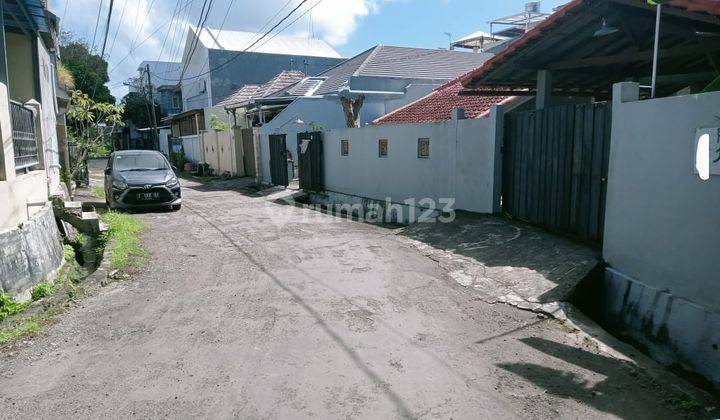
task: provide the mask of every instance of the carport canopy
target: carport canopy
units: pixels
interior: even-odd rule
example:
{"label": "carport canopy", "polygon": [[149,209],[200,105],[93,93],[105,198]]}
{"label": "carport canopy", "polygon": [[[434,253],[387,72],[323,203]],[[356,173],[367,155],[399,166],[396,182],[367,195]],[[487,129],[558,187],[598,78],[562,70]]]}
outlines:
{"label": "carport canopy", "polygon": [[[464,94],[501,95],[535,95],[539,85],[549,87],[554,95],[582,95],[606,97],[612,92],[612,84],[623,81],[633,81],[649,86],[652,70],[656,7],[643,0],[573,0],[537,26],[514,41],[503,51],[463,78]],[[659,96],[670,95],[688,86],[695,92],[701,90],[720,75],[720,0],[674,0],[662,6],[660,33],[657,90]]]}

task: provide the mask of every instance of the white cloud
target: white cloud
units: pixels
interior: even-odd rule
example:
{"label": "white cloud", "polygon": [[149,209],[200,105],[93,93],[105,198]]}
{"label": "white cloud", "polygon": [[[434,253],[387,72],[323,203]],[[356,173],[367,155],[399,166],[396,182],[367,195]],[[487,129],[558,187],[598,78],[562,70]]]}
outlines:
{"label": "white cloud", "polygon": [[[111,71],[110,89],[117,98],[122,97],[127,91],[121,82],[137,74],[136,68],[142,60],[180,60],[188,26],[197,24],[203,2],[199,0],[178,2],[171,0],[116,0],[105,54],[110,53],[109,60]],[[388,0],[324,0],[283,32],[288,35],[307,36],[311,28],[315,36],[323,39],[333,46],[342,46],[357,28],[363,18],[379,11],[379,2]],[[206,26],[219,28],[228,9],[232,5],[224,25],[225,29],[260,31],[276,12],[281,11],[264,30],[268,29],[302,1],[300,0],[268,0],[248,2],[244,0],[215,0]],[[67,0],[67,12],[62,21],[62,30],[68,30],[92,43],[98,13],[99,0]],[[104,0],[103,9],[95,38],[96,49],[101,49],[108,0]],[[277,28],[282,28],[318,1],[309,0],[297,12]],[[66,4],[64,0],[53,1],[54,12],[62,17]],[[176,19],[172,18],[177,3],[192,5],[181,11]],[[122,15],[122,21],[111,51],[111,46]]]}

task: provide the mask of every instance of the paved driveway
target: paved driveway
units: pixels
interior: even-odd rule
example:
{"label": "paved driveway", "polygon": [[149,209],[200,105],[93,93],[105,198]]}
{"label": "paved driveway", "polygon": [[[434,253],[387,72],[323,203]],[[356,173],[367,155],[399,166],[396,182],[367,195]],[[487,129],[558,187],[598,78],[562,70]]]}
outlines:
{"label": "paved driveway", "polygon": [[247,192],[217,189],[185,180],[184,205],[180,212],[147,213],[140,216],[146,227],[142,240],[152,259],[137,276],[111,285],[67,312],[30,343],[0,359],[0,417],[164,417],[323,418],[480,418],[620,416],[638,418],[666,418],[673,415],[656,393],[643,389],[637,373],[605,355],[557,322],[505,304],[484,302],[472,289],[460,286],[437,261],[429,258],[390,229],[348,221],[306,209],[277,204]]}

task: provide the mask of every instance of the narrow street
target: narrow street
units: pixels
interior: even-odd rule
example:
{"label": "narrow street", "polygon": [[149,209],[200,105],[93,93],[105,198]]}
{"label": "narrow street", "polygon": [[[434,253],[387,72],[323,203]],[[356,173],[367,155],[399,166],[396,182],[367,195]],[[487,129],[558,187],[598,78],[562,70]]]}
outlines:
{"label": "narrow street", "polygon": [[440,265],[400,239],[392,229],[349,221],[303,208],[279,204],[246,190],[225,190],[191,181],[183,181],[184,204],[181,211],[138,214],[145,226],[143,243],[150,256],[145,268],[131,278],[114,283],[58,317],[58,321],[14,353],[0,356],[1,417],[96,417],[389,418],[501,418],[597,417],[670,418],[677,414],[631,370],[578,339],[559,322],[502,303],[492,304],[481,301],[472,289],[461,287]]}

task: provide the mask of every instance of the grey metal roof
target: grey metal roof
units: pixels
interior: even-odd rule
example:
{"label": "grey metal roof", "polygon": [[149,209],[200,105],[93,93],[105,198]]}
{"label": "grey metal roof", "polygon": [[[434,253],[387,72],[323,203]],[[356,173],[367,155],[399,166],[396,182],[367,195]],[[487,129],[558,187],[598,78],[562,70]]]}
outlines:
{"label": "grey metal roof", "polygon": [[[248,50],[250,52],[320,57],[343,58],[340,54],[324,41],[319,39],[295,37],[283,35],[274,35],[262,40]],[[226,30],[221,30],[204,27],[199,33],[199,40],[206,48],[211,49],[233,51],[243,51],[260,38],[263,34],[249,32]],[[194,27],[190,29],[197,34],[198,30]]]}
{"label": "grey metal roof", "polygon": [[469,71],[479,67],[493,55],[485,53],[471,53],[459,51],[378,45],[353,57],[318,75],[327,79],[314,93],[319,95],[333,93],[349,83],[350,77],[357,76],[406,79],[451,80]]}

